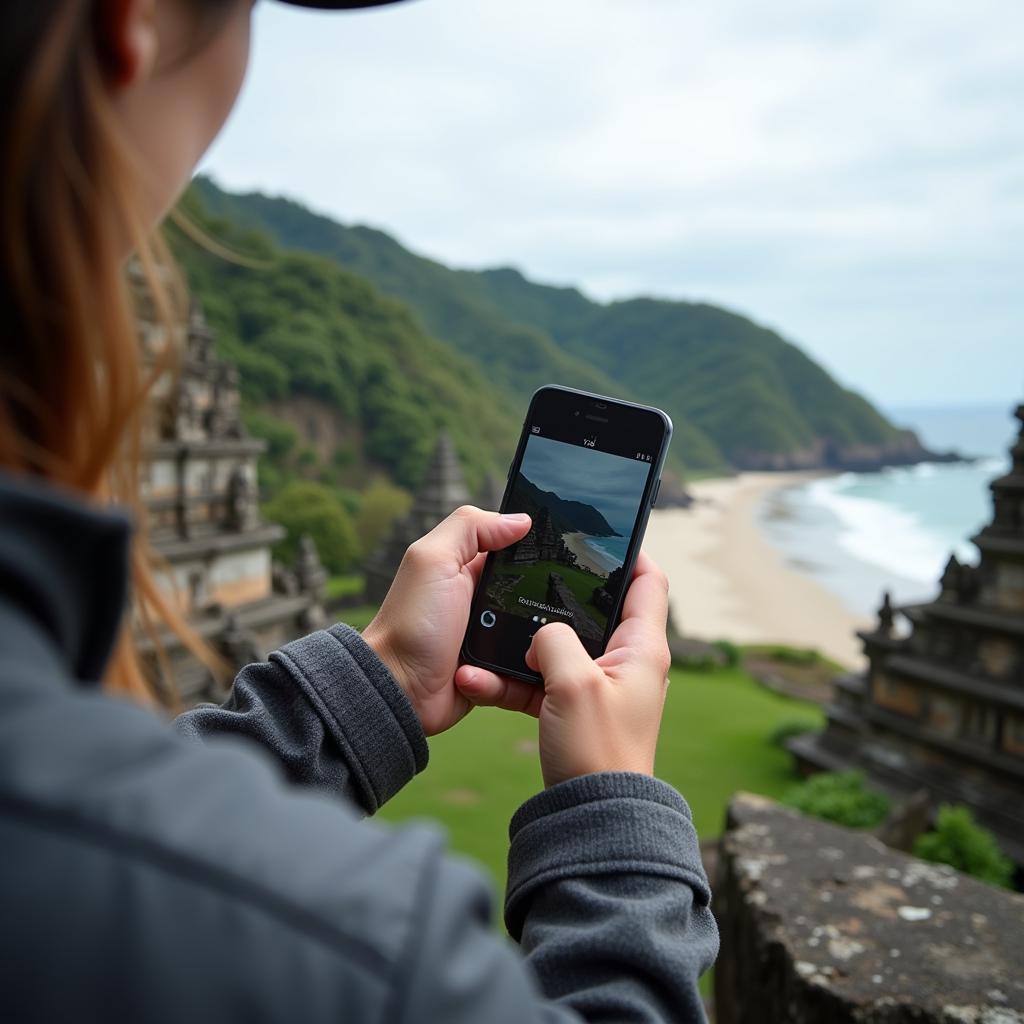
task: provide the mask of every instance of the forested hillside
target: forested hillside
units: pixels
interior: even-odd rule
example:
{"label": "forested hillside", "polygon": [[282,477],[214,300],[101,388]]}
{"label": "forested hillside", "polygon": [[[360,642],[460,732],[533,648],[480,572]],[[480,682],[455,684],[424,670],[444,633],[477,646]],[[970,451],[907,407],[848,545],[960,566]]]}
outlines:
{"label": "forested hillside", "polygon": [[[485,474],[508,464],[518,436],[521,412],[472,362],[426,332],[403,304],[382,295],[372,284],[320,255],[282,250],[264,235],[210,215],[192,195],[182,205],[192,224],[243,257],[245,262],[232,262],[211,254],[175,230],[170,242],[217,336],[221,351],[238,366],[250,428],[271,442],[269,470],[277,476],[297,476],[358,488],[377,471],[384,471],[405,488],[417,485],[441,427],[450,432],[472,488],[480,485]],[[334,424],[337,436],[318,446],[294,426],[299,408],[314,427]]]}
{"label": "forested hillside", "polygon": [[515,270],[457,271],[411,253],[385,233],[364,227],[346,227],[286,199],[225,193],[207,179],[198,179],[194,188],[209,208],[237,223],[268,231],[280,245],[317,252],[372,281],[378,288],[409,305],[427,333],[448,343],[472,361],[505,398],[521,404],[537,385],[553,381],[663,406],[675,421],[674,456],[692,470],[837,466],[862,467],[917,460],[926,454],[913,436],[892,426],[865,398],[846,389],[790,342],[746,318],[711,305],[646,299],[607,304],[593,302],[575,289],[535,285]]}

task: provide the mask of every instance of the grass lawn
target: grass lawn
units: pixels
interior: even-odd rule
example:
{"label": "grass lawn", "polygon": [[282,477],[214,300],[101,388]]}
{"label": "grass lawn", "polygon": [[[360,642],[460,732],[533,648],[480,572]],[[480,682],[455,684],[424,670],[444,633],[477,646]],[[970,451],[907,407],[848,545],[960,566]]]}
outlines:
{"label": "grass lawn", "polygon": [[[553,572],[559,574],[586,610],[602,629],[607,625],[607,615],[596,608],[591,602],[594,588],[603,584],[604,579],[585,570],[568,566],[552,561],[547,561],[534,564],[521,564],[508,567],[507,571],[495,575],[495,580],[504,576],[523,577],[514,589],[515,597],[522,596],[543,603],[547,601],[548,576]],[[510,593],[506,599],[510,604],[515,600]]]}
{"label": "grass lawn", "polygon": [[358,631],[362,631],[371,621],[379,610],[379,606],[375,604],[366,604],[343,609],[338,615],[339,619]]}
{"label": "grass lawn", "polygon": [[[740,670],[726,669],[699,673],[673,669],[658,758],[658,774],[679,789],[689,802],[702,839],[720,834],[727,800],[738,788],[778,797],[794,780],[790,756],[767,740],[779,722],[803,719],[815,727],[824,720],[819,708],[776,695],[762,687]],[[481,861],[502,888],[504,883],[508,820],[519,804],[542,787],[536,751],[536,722],[523,716],[481,708],[454,729],[431,740],[430,766],[382,809],[381,817],[394,821],[422,817],[437,819],[448,831],[451,848]]]}
{"label": "grass lawn", "polygon": [[325,589],[325,595],[328,600],[351,596],[362,592],[365,582],[363,575],[359,573],[336,575],[329,577]]}

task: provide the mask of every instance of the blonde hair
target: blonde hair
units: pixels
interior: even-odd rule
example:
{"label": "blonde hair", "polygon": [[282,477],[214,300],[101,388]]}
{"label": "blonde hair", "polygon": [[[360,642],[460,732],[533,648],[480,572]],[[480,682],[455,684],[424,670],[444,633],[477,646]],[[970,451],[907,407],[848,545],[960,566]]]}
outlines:
{"label": "blonde hair", "polygon": [[[125,239],[129,240],[168,340],[183,315],[185,297],[165,245],[153,234],[140,211],[138,166],[111,110],[91,3],[74,0],[38,0],[31,4],[4,4],[0,19],[0,153],[0,331],[0,468],[72,488],[98,504],[119,503],[134,511],[136,525],[131,562],[135,613],[155,640],[164,626],[216,673],[220,661],[161,592],[154,573],[155,558],[146,538],[146,516],[138,490],[148,398],[156,380],[175,365],[174,346],[168,343],[153,365],[144,367],[133,305],[124,268]],[[127,616],[104,682],[112,689],[143,699],[174,703],[168,688],[147,676],[133,643],[131,622]]]}

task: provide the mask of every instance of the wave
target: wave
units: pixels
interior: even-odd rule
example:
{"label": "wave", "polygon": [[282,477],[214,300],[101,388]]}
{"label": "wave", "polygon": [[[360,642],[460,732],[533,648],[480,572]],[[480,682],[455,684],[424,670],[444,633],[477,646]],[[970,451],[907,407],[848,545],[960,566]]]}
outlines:
{"label": "wave", "polygon": [[589,548],[594,552],[597,559],[602,565],[610,571],[621,566],[624,562],[628,548],[629,536],[617,536],[615,537],[589,537],[585,540]]}
{"label": "wave", "polygon": [[[831,512],[840,523],[839,545],[853,557],[922,584],[934,584],[951,552],[949,538],[928,526],[916,513],[875,498],[843,493],[859,478],[854,473],[852,481],[844,479],[845,475],[815,481],[808,486],[805,492],[809,500]],[[952,545],[964,557],[970,552],[965,543]]]}
{"label": "wave", "polygon": [[977,468],[982,472],[993,475],[1005,473],[1009,472],[1011,464],[1005,456],[990,456],[980,459],[976,464]]}

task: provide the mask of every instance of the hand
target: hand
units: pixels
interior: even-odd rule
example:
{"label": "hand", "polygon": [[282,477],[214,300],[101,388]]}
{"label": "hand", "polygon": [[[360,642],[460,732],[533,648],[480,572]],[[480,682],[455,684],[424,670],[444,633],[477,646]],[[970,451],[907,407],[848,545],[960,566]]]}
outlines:
{"label": "hand", "polygon": [[665,575],[641,552],[624,604],[622,620],[612,635],[605,653],[595,660],[589,656],[573,629],[566,623],[550,623],[537,631],[526,656],[527,664],[543,676],[543,688],[520,680],[504,678],[477,667],[464,664],[456,673],[456,686],[473,704],[499,706],[539,717],[540,759],[546,787],[576,776],[603,771],[630,771],[653,775],[655,754],[667,686],[670,660],[666,637],[668,584]]}
{"label": "hand", "polygon": [[376,617],[362,634],[394,676],[411,701],[427,736],[445,731],[466,715],[474,705],[454,687],[454,677],[469,615],[472,597],[488,551],[499,550],[525,537],[531,520],[526,514],[502,515],[465,505],[408,548],[391,587]]}

